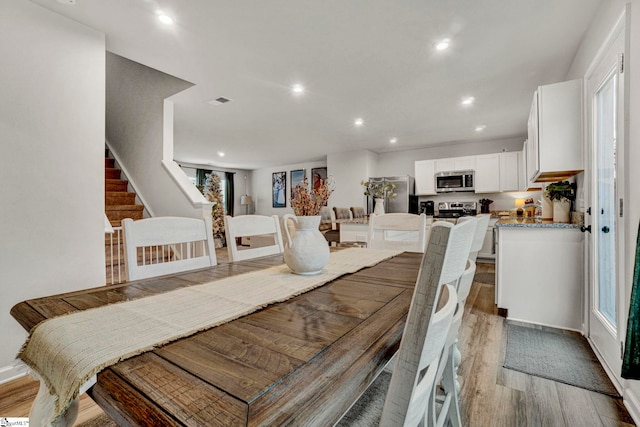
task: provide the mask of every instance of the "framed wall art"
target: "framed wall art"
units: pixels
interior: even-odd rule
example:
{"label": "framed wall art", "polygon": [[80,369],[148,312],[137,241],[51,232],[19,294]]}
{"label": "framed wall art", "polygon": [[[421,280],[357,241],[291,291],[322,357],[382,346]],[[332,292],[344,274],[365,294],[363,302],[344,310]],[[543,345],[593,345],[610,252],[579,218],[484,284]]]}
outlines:
{"label": "framed wall art", "polygon": [[325,167],[322,167],[318,168],[312,168],[311,173],[311,177],[312,189],[315,190],[325,182],[327,178],[327,168]]}
{"label": "framed wall art", "polygon": [[286,190],[287,172],[273,172],[272,175],[272,206],[275,208],[282,208],[286,207]]}
{"label": "framed wall art", "polygon": [[304,169],[301,169],[297,170],[292,170],[290,173],[290,187],[292,191],[296,186],[297,186],[303,183],[304,180],[306,176],[306,170]]}

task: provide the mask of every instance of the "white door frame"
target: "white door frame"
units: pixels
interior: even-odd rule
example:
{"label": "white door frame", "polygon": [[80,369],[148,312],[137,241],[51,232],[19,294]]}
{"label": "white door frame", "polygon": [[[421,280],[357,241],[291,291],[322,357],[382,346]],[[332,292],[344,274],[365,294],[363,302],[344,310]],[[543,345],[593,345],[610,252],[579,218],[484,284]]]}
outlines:
{"label": "white door frame", "polygon": [[[624,334],[628,310],[628,305],[625,299],[626,291],[625,262],[624,252],[625,236],[624,220],[620,216],[620,200],[625,196],[624,162],[627,142],[626,133],[628,89],[627,78],[628,72],[618,75],[621,89],[617,92],[623,96],[618,100],[619,114],[617,119],[616,166],[616,278],[618,288],[617,293],[617,335],[615,339],[621,344],[625,338]],[[584,77],[585,120],[586,151],[584,160],[586,167],[584,182],[584,191],[586,206],[592,208],[594,201],[593,180],[595,176],[595,169],[592,111],[592,99],[588,82],[609,53],[618,36],[622,35],[625,39],[624,53],[628,52],[628,27],[626,23],[627,15],[624,11],[595,56]],[[585,333],[590,344],[609,376],[621,395],[623,381],[620,375],[619,364],[622,358],[620,353],[620,360],[607,360],[612,358],[610,350],[609,355],[603,354],[591,338],[592,329],[599,327],[591,323],[591,309],[593,298],[594,269],[592,265],[592,255],[594,242],[593,235],[599,231],[593,228],[592,234],[586,233],[585,244],[585,291],[584,311]],[[585,224],[592,225],[594,221],[592,219],[597,213],[593,211],[591,217],[585,214]]]}

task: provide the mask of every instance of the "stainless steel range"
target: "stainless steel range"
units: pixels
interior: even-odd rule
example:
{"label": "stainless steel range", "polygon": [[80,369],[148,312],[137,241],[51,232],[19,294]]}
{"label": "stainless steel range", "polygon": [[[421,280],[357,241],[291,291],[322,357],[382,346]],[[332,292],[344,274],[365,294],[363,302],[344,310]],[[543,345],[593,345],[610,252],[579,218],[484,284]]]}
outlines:
{"label": "stainless steel range", "polygon": [[438,206],[438,210],[436,215],[434,215],[434,218],[458,218],[464,216],[477,215],[477,202],[439,202],[437,206]]}

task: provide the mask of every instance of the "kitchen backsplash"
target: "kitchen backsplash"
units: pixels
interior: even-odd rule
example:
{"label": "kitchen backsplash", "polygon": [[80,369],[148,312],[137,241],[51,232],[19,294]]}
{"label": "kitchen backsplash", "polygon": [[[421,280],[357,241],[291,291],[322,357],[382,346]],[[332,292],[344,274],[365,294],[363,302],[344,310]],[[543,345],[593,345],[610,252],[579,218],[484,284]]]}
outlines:
{"label": "kitchen backsplash", "polygon": [[[513,192],[491,193],[484,193],[482,194],[463,192],[430,196],[419,196],[419,202],[430,200],[434,200],[436,209],[439,202],[448,202],[455,201],[468,202],[473,201],[477,202],[481,199],[489,199],[495,201],[489,206],[492,211],[508,210],[515,209],[515,200],[520,198],[524,199],[531,198],[537,203],[542,199],[542,191],[530,191],[528,192]],[[480,203],[477,208],[480,209]]]}

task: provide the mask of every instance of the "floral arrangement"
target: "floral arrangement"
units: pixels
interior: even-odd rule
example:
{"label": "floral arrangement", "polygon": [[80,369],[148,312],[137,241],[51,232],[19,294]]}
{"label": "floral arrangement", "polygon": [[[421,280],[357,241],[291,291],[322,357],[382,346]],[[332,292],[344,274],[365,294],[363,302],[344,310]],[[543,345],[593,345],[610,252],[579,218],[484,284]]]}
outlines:
{"label": "floral arrangement", "polygon": [[322,207],[327,205],[328,200],[331,194],[334,190],[334,182],[331,176],[323,180],[310,191],[307,177],[299,184],[292,189],[291,206],[296,216],[318,216]]}
{"label": "floral arrangement", "polygon": [[220,187],[220,178],[216,173],[206,174],[205,195],[207,200],[214,203],[212,209],[212,226],[214,242],[217,248],[222,247],[226,244],[224,222],[224,212],[221,188]]}
{"label": "floral arrangement", "polygon": [[364,195],[373,197],[374,199],[387,197],[391,199],[395,197],[396,193],[395,191],[397,186],[395,183],[387,182],[381,182],[361,181],[361,184],[364,188]]}
{"label": "floral arrangement", "polygon": [[563,200],[574,201],[576,197],[575,193],[577,185],[568,181],[559,181],[547,185],[544,191],[546,197],[552,200]]}

